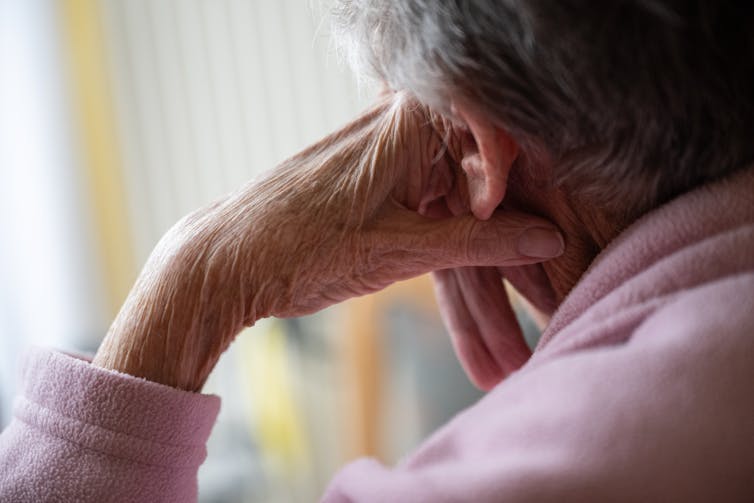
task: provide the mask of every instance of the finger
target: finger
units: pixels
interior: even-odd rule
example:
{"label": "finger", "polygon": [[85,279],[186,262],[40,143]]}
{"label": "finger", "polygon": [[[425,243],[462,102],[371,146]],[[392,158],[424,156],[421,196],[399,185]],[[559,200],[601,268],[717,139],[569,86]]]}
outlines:
{"label": "finger", "polygon": [[541,218],[514,212],[496,212],[490,219],[482,221],[468,215],[438,219],[430,219],[396,206],[384,212],[373,231],[373,241],[402,252],[404,260],[418,268],[414,273],[418,274],[440,269],[471,266],[510,266],[536,263],[562,255],[564,245],[562,235],[551,223]]}
{"label": "finger", "polygon": [[499,267],[498,269],[501,275],[506,278],[511,285],[538,310],[548,315],[552,315],[557,307],[557,303],[555,293],[548,278],[543,269],[541,264],[533,264],[533,265],[514,267]]}
{"label": "finger", "polygon": [[461,268],[433,273],[436,293],[442,316],[451,337],[459,359],[470,378],[480,388],[487,390],[523,365],[531,355],[508,299],[500,275],[494,267],[481,268]]}
{"label": "finger", "polygon": [[470,313],[488,349],[505,376],[520,368],[531,356],[531,352],[526,343],[497,268],[491,267],[466,267],[456,269],[461,289]]}
{"label": "finger", "polygon": [[502,370],[490,353],[478,331],[475,321],[468,308],[460,285],[454,269],[432,272],[436,296],[443,321],[449,333],[454,350],[469,379],[480,389],[488,390],[495,386],[504,376]]}

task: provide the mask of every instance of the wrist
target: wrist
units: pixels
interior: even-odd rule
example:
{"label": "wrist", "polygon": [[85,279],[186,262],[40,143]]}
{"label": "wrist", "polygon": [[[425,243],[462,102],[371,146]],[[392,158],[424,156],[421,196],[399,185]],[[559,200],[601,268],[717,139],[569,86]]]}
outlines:
{"label": "wrist", "polygon": [[180,303],[172,301],[168,303],[153,295],[144,295],[140,292],[141,299],[135,302],[133,293],[116,318],[93,360],[94,365],[139,377],[173,387],[190,391],[199,390],[207,377],[198,370],[212,357],[196,349],[197,334],[191,328],[191,322],[173,314],[191,312],[188,308],[181,307]]}
{"label": "wrist", "polygon": [[159,244],[109,330],[93,361],[94,365],[143,378],[173,387],[190,391],[199,391],[220,356],[247,321],[243,315],[244,311],[231,283],[205,257],[212,257],[192,239],[167,253],[159,251],[163,248]]}

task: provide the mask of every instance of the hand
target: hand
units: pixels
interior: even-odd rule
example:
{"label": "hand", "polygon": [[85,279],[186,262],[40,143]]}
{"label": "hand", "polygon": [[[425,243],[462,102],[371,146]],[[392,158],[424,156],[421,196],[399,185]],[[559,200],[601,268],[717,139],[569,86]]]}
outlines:
{"label": "hand", "polygon": [[[478,387],[487,390],[523,365],[531,355],[503,284],[505,278],[540,312],[550,316],[556,307],[554,290],[541,264],[509,265],[500,263],[485,267],[466,267],[438,270],[433,273],[436,295],[442,317],[462,365],[471,379]],[[478,123],[470,130],[463,126],[458,133],[460,147],[454,154],[471,178],[477,178],[476,189],[470,187],[469,192],[483,193],[488,188],[479,183],[479,152],[482,147],[473,139],[472,132],[483,139],[491,131],[479,127]],[[498,154],[495,169],[507,174],[511,172],[517,155],[517,147],[510,141],[489,140],[489,135],[487,139]],[[470,212],[472,203],[464,205],[446,204],[445,215],[457,215]],[[461,122],[473,124],[479,118],[463,113]],[[485,213],[479,210],[487,201],[482,200],[474,209],[474,213]]]}
{"label": "hand", "polygon": [[310,313],[346,299],[380,290],[392,283],[434,270],[472,266],[508,266],[535,263],[562,253],[562,238],[548,221],[518,213],[500,213],[483,222],[470,215],[444,216],[437,208],[463,208],[464,176],[454,159],[453,127],[402,94],[393,94],[347,126],[290,159],[268,175],[224,199],[183,219],[161,239],[95,358],[93,363],[188,390],[199,389],[220,355],[241,329],[266,316],[290,317]]}

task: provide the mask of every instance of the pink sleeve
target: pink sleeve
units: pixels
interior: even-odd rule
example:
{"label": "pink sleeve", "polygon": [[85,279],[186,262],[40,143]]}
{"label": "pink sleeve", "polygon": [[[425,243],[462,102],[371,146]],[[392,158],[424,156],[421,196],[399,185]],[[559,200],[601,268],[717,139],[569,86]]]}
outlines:
{"label": "pink sleeve", "polygon": [[536,502],[753,502],[754,494],[754,301],[747,294],[754,283],[754,274],[745,282],[741,278],[724,282],[727,288],[704,288],[668,305],[646,320],[627,341],[562,355],[522,369],[431,437],[417,452],[393,469],[372,460],[360,460],[348,466],[333,481],[323,500],[328,503],[363,502]]}
{"label": "pink sleeve", "polygon": [[13,422],[0,434],[0,502],[27,502],[57,501],[66,502],[190,502],[197,500],[197,469],[206,457],[205,444],[219,410],[219,397],[185,392],[130,376],[94,367],[85,361],[59,353],[32,348],[26,359],[22,374],[23,390],[15,402]]}

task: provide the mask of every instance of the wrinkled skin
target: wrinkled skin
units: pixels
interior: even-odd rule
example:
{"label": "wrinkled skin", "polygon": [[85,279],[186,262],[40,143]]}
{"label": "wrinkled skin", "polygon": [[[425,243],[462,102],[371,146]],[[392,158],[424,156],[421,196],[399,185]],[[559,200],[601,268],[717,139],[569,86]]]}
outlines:
{"label": "wrinkled skin", "polygon": [[[460,135],[451,125],[402,94],[392,94],[353,122],[288,160],[267,175],[207,207],[190,214],[174,226],[157,245],[96,356],[94,364],[188,390],[199,390],[219,357],[241,329],[266,316],[288,317],[308,314],[344,300],[379,290],[394,282],[439,269],[441,304],[447,312],[454,312],[447,305],[476,290],[474,282],[463,284],[464,271],[496,271],[485,279],[494,296],[480,300],[479,308],[501,313],[491,320],[500,325],[482,329],[487,334],[518,330],[506,299],[497,294],[503,289],[497,268],[536,263],[547,257],[519,253],[518,241],[527,229],[545,229],[557,240],[557,231],[544,219],[513,212],[498,212],[485,222],[470,216],[463,173],[459,167]],[[494,360],[499,369],[474,380],[483,387],[513,369],[524,356],[520,343],[503,336],[498,342],[483,336],[488,351],[508,353],[513,363]],[[463,317],[451,316],[449,325],[462,358],[484,350],[467,345]],[[461,293],[449,292],[455,286]]]}
{"label": "wrinkled skin", "polygon": [[464,267],[440,270],[432,273],[436,295],[443,320],[452,340],[455,351],[465,370],[473,382],[483,390],[488,390],[524,364],[531,355],[504,286],[503,279],[507,280],[543,314],[548,315],[553,313],[555,306],[552,291],[548,279],[540,267],[533,265],[506,267]]}

